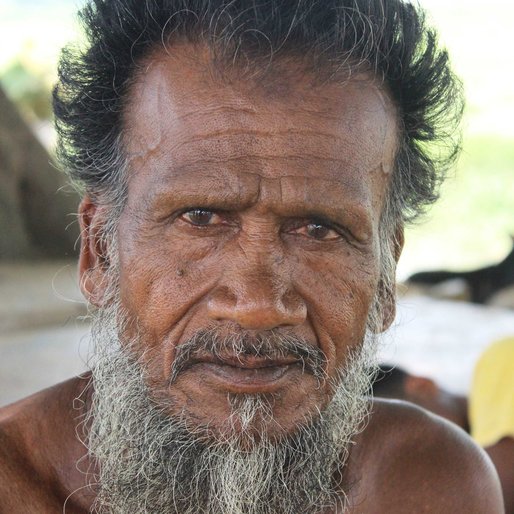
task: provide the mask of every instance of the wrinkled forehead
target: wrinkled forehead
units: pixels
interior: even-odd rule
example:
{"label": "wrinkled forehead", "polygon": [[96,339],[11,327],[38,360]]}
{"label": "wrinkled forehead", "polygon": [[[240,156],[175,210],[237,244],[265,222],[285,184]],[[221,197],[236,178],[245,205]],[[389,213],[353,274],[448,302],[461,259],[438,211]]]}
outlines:
{"label": "wrinkled forehead", "polygon": [[[184,121],[193,125],[195,111],[210,116],[214,125],[219,120],[216,116],[216,107],[241,108],[237,114],[260,112],[266,114],[293,112],[303,115],[306,122],[313,124],[317,121],[330,127],[360,130],[367,122],[369,128],[376,127],[377,132],[389,129],[395,143],[396,111],[383,85],[370,72],[347,69],[331,74],[332,80],[322,80],[313,67],[309,67],[301,61],[284,58],[278,59],[262,73],[252,73],[251,68],[231,67],[214,59],[207,47],[183,43],[175,45],[166,51],[160,48],[151,53],[138,69],[134,86],[129,96],[125,111],[129,122],[140,115],[169,116],[176,115],[178,119],[189,110],[190,119]],[[280,119],[287,124],[288,117]],[[294,124],[299,120],[290,120]]]}
{"label": "wrinkled forehead", "polygon": [[125,110],[126,144],[131,169],[144,173],[152,171],[152,163],[161,166],[165,160],[170,169],[193,171],[234,166],[246,173],[257,171],[264,178],[276,178],[277,170],[284,176],[315,178],[326,181],[366,178],[372,170],[380,170],[374,175],[388,178],[393,168],[397,144],[396,113],[388,95],[371,75],[360,71],[322,84],[314,75],[312,70],[303,70],[298,62],[285,60],[257,80],[248,70],[216,69],[216,62],[203,47],[186,45],[172,47],[169,52],[157,51],[147,59],[132,87]]}

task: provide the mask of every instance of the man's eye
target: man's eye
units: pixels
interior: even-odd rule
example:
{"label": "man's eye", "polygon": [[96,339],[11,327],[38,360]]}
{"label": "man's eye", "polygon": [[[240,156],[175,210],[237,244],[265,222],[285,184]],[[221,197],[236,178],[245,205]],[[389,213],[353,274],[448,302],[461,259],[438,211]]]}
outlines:
{"label": "man's eye", "polygon": [[304,236],[321,241],[329,241],[341,239],[341,235],[335,230],[321,223],[316,222],[312,222],[298,228],[295,232]]}
{"label": "man's eye", "polygon": [[203,209],[193,209],[182,214],[180,217],[189,223],[196,226],[204,226],[211,225],[220,221],[218,215],[211,211]]}

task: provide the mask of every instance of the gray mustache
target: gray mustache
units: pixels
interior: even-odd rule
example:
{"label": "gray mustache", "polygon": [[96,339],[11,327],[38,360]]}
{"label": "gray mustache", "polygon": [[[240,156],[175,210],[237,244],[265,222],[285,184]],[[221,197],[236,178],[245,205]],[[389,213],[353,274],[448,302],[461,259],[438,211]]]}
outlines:
{"label": "gray mustache", "polygon": [[221,334],[215,330],[201,330],[188,340],[177,347],[174,360],[171,367],[170,384],[176,381],[179,374],[189,367],[198,359],[208,355],[221,360],[224,356],[239,357],[254,357],[272,360],[283,358],[294,358],[301,364],[304,372],[312,374],[320,381],[326,379],[326,368],[327,360],[325,355],[321,349],[294,335],[281,333],[277,329],[258,334],[252,334],[242,331],[227,335]]}

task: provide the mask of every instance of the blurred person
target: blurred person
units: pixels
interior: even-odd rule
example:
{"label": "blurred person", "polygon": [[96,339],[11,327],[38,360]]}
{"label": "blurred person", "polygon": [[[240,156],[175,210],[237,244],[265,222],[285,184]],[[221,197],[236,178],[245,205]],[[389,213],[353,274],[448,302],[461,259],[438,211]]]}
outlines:
{"label": "blurred person", "polygon": [[411,374],[399,367],[382,364],[373,386],[373,394],[380,398],[399,399],[413,403],[454,423],[470,434],[476,442],[484,448],[493,462],[498,472],[502,486],[506,511],[507,514],[514,514],[514,336],[496,342],[487,348],[480,358],[475,368],[469,398],[455,394],[442,388],[432,379]]}
{"label": "blurred person", "polygon": [[476,365],[469,400],[469,417],[470,431],[474,440],[483,447],[491,458],[497,469],[502,485],[507,514],[514,514],[514,336],[498,341],[489,347],[483,354]]}

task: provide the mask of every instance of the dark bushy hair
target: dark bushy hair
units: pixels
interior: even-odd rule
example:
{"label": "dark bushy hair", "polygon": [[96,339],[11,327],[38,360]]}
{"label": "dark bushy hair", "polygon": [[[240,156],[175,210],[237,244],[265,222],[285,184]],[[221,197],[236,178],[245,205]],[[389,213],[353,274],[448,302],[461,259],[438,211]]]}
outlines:
{"label": "dark bushy hair", "polygon": [[400,0],[90,0],[80,14],[87,36],[86,49],[65,50],[60,61],[59,81],[54,91],[54,107],[59,140],[58,154],[75,183],[99,201],[107,203],[124,197],[122,113],[127,92],[144,58],[159,45],[165,45],[169,52],[173,52],[173,42],[183,40],[208,44],[221,61],[241,63],[259,68],[276,56],[298,56],[314,70],[364,66],[375,74],[389,92],[398,110],[400,137],[397,161],[386,209],[394,224],[412,220],[437,198],[440,183],[457,154],[459,143],[457,127],[462,113],[462,97],[459,83],[450,70],[447,52],[438,47],[435,32],[426,26],[423,13],[418,7]]}

